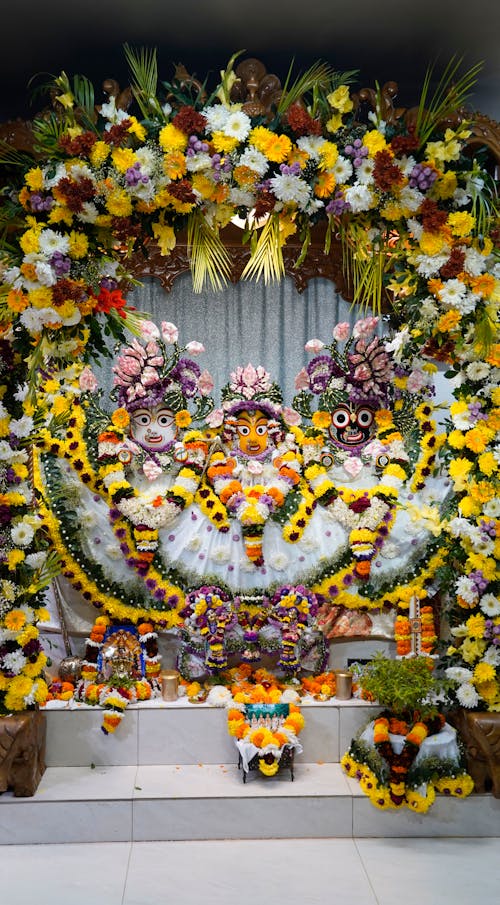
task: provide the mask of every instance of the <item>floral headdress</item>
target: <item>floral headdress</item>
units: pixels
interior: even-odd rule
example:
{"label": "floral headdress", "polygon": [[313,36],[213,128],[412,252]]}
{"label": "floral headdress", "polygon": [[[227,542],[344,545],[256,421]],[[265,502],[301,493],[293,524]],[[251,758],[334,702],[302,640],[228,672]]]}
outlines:
{"label": "floral headdress", "polygon": [[230,440],[234,435],[237,415],[244,411],[254,412],[259,410],[269,417],[270,426],[275,425],[275,431],[277,435],[283,432],[284,424],[282,418],[283,398],[279,386],[271,381],[269,373],[261,366],[254,367],[250,362],[245,368],[239,366],[231,373],[229,382],[222,388],[221,392],[225,439]]}
{"label": "floral headdress", "polygon": [[163,403],[175,413],[187,408],[189,400],[196,400],[198,418],[206,415],[213,407],[213,401],[210,395],[214,383],[208,371],[202,371],[193,358],[183,357],[184,351],[196,356],[205,350],[201,343],[193,341],[181,348],[178,344],[178,331],[174,324],[162,321],[161,330],[148,320],[141,325],[144,343],[134,339],[131,344],[123,348],[114,367],[114,387],[112,394],[120,406],[132,413],[139,408],[150,407]]}
{"label": "floral headdress", "polygon": [[383,339],[374,335],[378,322],[378,317],[368,317],[356,322],[351,330],[350,325],[344,322],[336,325],[333,331],[333,343],[328,346],[318,339],[310,340],[305,347],[309,352],[321,352],[296,376],[295,387],[300,391],[293,404],[301,414],[310,415],[310,393],[319,397],[319,408],[330,412],[341,403],[358,405],[362,402],[378,409],[387,407],[393,392],[393,381],[395,374],[393,358]]}

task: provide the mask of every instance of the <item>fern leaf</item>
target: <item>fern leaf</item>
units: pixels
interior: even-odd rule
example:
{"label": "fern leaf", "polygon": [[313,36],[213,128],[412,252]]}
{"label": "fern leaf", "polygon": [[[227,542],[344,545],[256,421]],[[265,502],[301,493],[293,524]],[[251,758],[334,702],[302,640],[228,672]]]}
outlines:
{"label": "fern leaf", "polygon": [[463,75],[457,76],[464,58],[457,59],[455,54],[447,65],[432,96],[429,96],[434,66],[429,67],[425,75],[418,107],[415,129],[416,134],[422,147],[426,143],[438,125],[444,118],[457,111],[463,106],[477,80],[479,74],[484,64],[480,62],[471,67]]}
{"label": "fern leaf", "polygon": [[161,107],[157,98],[158,77],[157,58],[157,48],[142,48],[135,50],[125,43],[124,48],[125,56],[133,77],[132,88],[133,93],[142,114],[146,119],[152,115],[161,111]]}

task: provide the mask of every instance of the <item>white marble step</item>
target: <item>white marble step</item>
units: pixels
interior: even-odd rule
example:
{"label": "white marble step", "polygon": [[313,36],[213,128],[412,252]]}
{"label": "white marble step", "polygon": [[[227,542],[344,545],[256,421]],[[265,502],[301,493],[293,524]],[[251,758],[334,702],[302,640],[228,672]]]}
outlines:
{"label": "white marble step", "polygon": [[372,806],[355,781],[346,777],[337,763],[295,763],[293,783],[288,768],[271,778],[252,771],[245,784],[235,762],[211,764],[77,767],[48,767],[33,798],[15,798],[9,791],[0,796],[0,844],[66,843],[222,839],[464,836],[491,837],[500,835],[500,801],[489,795],[473,795],[464,800],[439,797],[427,815],[416,815],[406,810],[380,812]]}
{"label": "white marble step", "polygon": [[[237,758],[234,742],[227,732],[227,712],[224,708],[201,704],[194,705],[181,698],[172,704],[161,700],[140,703],[127,708],[120,726],[113,735],[105,736],[101,730],[102,713],[100,709],[80,704],[62,708],[57,701],[46,708],[47,727],[46,764],[51,767],[68,767],[98,765],[114,766],[167,764],[178,765],[231,763]],[[301,763],[321,761],[332,763],[338,762],[347,749],[353,736],[373,717],[374,706],[354,699],[344,702],[333,699],[327,702],[302,702],[301,709],[306,723],[300,738],[304,753],[297,758]]]}

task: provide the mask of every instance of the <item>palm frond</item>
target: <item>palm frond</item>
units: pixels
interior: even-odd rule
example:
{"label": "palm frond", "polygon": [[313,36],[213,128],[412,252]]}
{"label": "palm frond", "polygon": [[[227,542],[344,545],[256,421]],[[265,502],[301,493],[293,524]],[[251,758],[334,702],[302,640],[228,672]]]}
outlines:
{"label": "palm frond", "polygon": [[59,143],[60,139],[65,133],[70,124],[65,117],[59,117],[54,113],[50,113],[47,118],[34,120],[33,125],[34,149],[37,154],[49,157],[62,157],[66,155],[61,148]]}
{"label": "palm frond", "polygon": [[33,157],[26,153],[17,150],[6,141],[0,138],[0,165],[5,166],[12,166],[19,167],[24,169],[33,165]]}
{"label": "palm frond", "polygon": [[348,228],[341,228],[342,255],[344,271],[348,286],[352,286],[353,299],[351,307],[358,306],[366,310],[371,309],[374,315],[380,315],[382,311],[382,303],[385,293],[385,275],[392,266],[392,257],[383,243],[367,245],[365,231],[351,223]]}
{"label": "palm frond", "polygon": [[230,273],[230,260],[229,255],[217,231],[210,227],[205,218],[199,211],[194,211],[188,218],[188,244],[194,293],[200,293],[210,284],[213,290],[222,290],[227,284]]}
{"label": "palm frond", "polygon": [[96,120],[95,105],[95,96],[93,84],[86,76],[76,74],[73,78],[73,93],[76,105],[78,109],[78,117],[81,122],[88,127],[93,128]]}
{"label": "palm frond", "polygon": [[310,92],[316,91],[321,88],[325,89],[330,86],[335,75],[334,71],[328,63],[320,61],[315,62],[307,71],[300,75],[290,84],[294,61],[292,60],[282,91],[281,97],[277,106],[277,116],[283,116],[291,105]]}
{"label": "palm frond", "polygon": [[262,276],[266,285],[274,281],[278,281],[285,275],[285,270],[280,237],[280,225],[278,215],[272,214],[262,228],[255,246],[247,263],[242,273],[242,279],[254,279],[259,280]]}
{"label": "palm frond", "polygon": [[471,194],[471,213],[475,219],[475,231],[478,236],[482,238],[488,234],[494,222],[499,217],[498,191],[495,179],[485,171],[481,171],[479,179],[470,179],[468,189]]}
{"label": "palm frond", "polygon": [[430,66],[427,70],[422,87],[416,118],[415,131],[421,146],[426,143],[440,122],[463,106],[476,82],[484,63],[480,62],[469,68],[462,76],[458,75],[463,62],[463,57],[457,58],[455,54],[450,60],[432,95],[430,95],[431,85],[434,66]]}
{"label": "palm frond", "polygon": [[131,86],[134,96],[143,116],[147,119],[153,114],[161,113],[161,106],[157,98],[158,79],[157,48],[145,48],[133,49],[126,43],[124,47],[124,53],[132,74],[133,81]]}

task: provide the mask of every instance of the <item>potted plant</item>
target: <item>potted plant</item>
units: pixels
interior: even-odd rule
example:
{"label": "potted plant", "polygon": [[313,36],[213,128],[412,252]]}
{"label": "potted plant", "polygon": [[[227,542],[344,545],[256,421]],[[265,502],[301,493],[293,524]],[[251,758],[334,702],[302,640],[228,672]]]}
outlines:
{"label": "potted plant", "polygon": [[[417,812],[425,813],[434,801],[436,791],[463,798],[472,791],[473,783],[464,766],[464,755],[453,728],[446,723],[444,715],[439,711],[439,702],[448,682],[436,676],[433,659],[423,656],[395,660],[378,652],[373,659],[363,670],[360,677],[361,688],[384,708],[353,740],[341,763],[345,772],[359,780],[362,789],[376,807],[383,809],[405,806]],[[427,742],[428,737],[442,735],[442,741]]]}

